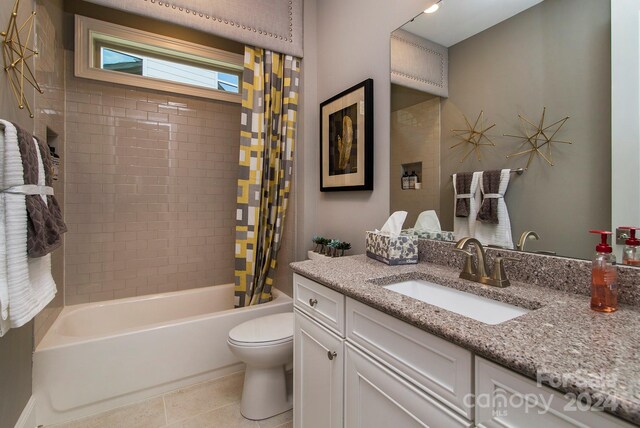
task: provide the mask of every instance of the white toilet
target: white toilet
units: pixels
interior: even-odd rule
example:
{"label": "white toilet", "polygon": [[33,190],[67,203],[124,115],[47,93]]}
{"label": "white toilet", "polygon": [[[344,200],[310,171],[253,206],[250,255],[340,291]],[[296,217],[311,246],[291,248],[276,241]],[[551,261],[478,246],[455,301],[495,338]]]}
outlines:
{"label": "white toilet", "polygon": [[293,328],[294,320],[293,313],[288,312],[265,316],[247,321],[235,327],[229,332],[228,343],[231,350],[238,358],[246,364],[246,369],[241,404],[241,412],[244,417],[253,420],[265,419],[292,409],[292,401],[287,395],[285,365],[293,361]]}

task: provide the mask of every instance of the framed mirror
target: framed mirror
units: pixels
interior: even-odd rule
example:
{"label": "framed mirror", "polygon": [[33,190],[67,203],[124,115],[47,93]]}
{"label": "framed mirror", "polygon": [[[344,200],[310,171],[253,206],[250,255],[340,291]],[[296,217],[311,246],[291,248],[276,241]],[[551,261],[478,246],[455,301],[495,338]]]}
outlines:
{"label": "framed mirror", "polygon": [[[536,231],[539,240],[527,239],[525,250],[589,259],[597,242],[588,232],[592,229],[611,230],[611,4],[605,0],[442,0],[436,13],[421,13],[391,35],[391,108],[390,211],[405,210],[409,212],[405,227],[411,227],[422,210],[435,210],[443,230],[454,231],[454,190],[452,173],[526,168],[522,175],[511,174],[505,197],[514,245],[525,231]],[[484,142],[475,151],[456,130],[486,130]],[[531,136],[541,128],[553,142],[544,146],[529,159]],[[406,171],[418,174],[419,189],[402,189],[402,178]],[[415,49],[426,53],[422,58]],[[572,144],[555,143],[563,140]]]}

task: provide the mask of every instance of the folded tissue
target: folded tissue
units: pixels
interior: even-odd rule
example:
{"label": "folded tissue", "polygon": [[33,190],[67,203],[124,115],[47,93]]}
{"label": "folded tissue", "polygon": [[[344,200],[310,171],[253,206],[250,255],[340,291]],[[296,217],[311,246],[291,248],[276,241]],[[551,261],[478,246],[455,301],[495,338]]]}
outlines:
{"label": "folded tissue", "polygon": [[380,230],[380,232],[388,234],[393,237],[399,236],[402,230],[403,225],[408,213],[405,211],[396,211],[389,217]]}
{"label": "folded tissue", "polygon": [[413,229],[406,229],[405,233],[408,234],[414,235],[421,239],[428,239],[446,241],[455,241],[453,232],[441,230],[441,226],[437,215],[434,210],[428,210],[420,213]]}
{"label": "folded tissue", "polygon": [[367,256],[390,265],[416,264],[418,261],[418,237],[402,233],[402,226],[407,215],[407,211],[399,211],[392,214],[380,230],[370,231],[366,231],[366,250]]}
{"label": "folded tissue", "polygon": [[441,232],[441,226],[437,215],[435,210],[428,210],[420,213],[413,229],[422,230],[434,232]]}

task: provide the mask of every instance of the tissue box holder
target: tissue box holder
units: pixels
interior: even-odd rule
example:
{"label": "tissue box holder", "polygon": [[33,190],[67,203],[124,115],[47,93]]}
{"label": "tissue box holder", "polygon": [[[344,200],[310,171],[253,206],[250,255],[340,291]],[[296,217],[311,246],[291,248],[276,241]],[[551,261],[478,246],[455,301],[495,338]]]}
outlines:
{"label": "tissue box holder", "polygon": [[397,237],[391,237],[390,235],[379,232],[366,231],[366,253],[368,257],[378,260],[389,265],[395,265],[418,264],[418,237],[404,234],[401,234]]}
{"label": "tissue box holder", "polygon": [[455,241],[455,237],[454,232],[448,231],[442,231],[438,232],[421,230],[411,229],[406,229],[401,232],[404,233],[415,236],[421,239],[427,239],[452,242]]}

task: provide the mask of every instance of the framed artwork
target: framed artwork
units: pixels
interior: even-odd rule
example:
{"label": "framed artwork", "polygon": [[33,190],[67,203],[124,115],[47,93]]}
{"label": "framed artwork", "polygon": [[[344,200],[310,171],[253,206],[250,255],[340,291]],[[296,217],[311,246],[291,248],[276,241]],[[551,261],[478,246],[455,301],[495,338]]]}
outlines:
{"label": "framed artwork", "polygon": [[335,191],[373,190],[373,79],[368,79],[321,103],[320,110],[320,191]]}

